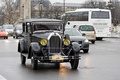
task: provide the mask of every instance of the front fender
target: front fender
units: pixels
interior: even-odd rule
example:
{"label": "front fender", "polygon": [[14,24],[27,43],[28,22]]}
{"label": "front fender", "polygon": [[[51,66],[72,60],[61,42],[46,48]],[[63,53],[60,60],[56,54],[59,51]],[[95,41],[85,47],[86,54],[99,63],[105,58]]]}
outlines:
{"label": "front fender", "polygon": [[36,53],[40,52],[40,48],[41,50],[39,43],[35,42],[32,42],[31,45],[31,49]]}
{"label": "front fender", "polygon": [[18,45],[18,52],[24,53],[28,52],[27,51],[26,45],[24,39],[20,39]]}
{"label": "front fender", "polygon": [[72,50],[75,52],[79,52],[80,50],[80,45],[76,42],[72,42]]}

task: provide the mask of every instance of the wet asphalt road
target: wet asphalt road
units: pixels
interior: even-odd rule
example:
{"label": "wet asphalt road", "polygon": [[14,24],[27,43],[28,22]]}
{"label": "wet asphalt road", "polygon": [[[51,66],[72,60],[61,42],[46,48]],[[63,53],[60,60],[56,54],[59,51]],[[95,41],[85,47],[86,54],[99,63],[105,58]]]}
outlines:
{"label": "wet asphalt road", "polygon": [[[52,64],[39,64],[39,67],[37,71],[32,70],[31,65],[31,61],[29,60],[27,60],[27,62],[25,66],[22,66],[20,63],[20,56],[18,52],[17,51],[17,45],[18,39],[13,39],[11,36],[8,40],[0,39],[0,75],[4,77],[7,80],[120,80],[120,38],[113,38],[105,39],[102,41],[96,41],[96,43],[94,44],[90,44],[90,49],[89,53],[84,54],[81,50],[80,56],[81,54],[81,60],[80,60],[78,69],[74,71],[73,69],[72,71],[69,63],[65,63],[61,64],[60,69],[55,69],[55,66]],[[1,77],[0,80],[2,80]]]}

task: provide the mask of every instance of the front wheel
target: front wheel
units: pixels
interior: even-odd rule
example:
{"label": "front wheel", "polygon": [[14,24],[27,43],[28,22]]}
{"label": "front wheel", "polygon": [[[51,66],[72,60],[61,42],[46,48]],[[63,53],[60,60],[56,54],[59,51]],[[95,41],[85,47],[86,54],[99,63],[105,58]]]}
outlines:
{"label": "front wheel", "polygon": [[19,36],[15,35],[15,38],[18,39],[18,37]]}
{"label": "front wheel", "polygon": [[60,63],[55,63],[55,68],[59,69],[60,67]]}
{"label": "front wheel", "polygon": [[93,44],[95,44],[95,40],[94,40],[90,42]]}
{"label": "front wheel", "polygon": [[88,53],[89,49],[84,49],[83,51],[84,53]]}
{"label": "front wheel", "polygon": [[35,70],[38,68],[38,60],[35,59],[34,56],[31,58],[31,61],[32,69]]}
{"label": "front wheel", "polygon": [[[73,70],[77,69],[79,63],[79,59],[72,59],[70,62],[71,66]],[[75,54],[75,56],[80,56],[77,54]]]}
{"label": "front wheel", "polygon": [[26,57],[21,54],[21,64],[25,65],[26,61]]}

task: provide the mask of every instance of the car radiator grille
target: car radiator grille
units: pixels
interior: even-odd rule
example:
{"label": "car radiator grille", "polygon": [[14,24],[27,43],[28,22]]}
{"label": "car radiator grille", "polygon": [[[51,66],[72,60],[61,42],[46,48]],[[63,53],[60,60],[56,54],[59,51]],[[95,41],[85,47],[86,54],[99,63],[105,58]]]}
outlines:
{"label": "car radiator grille", "polygon": [[60,36],[51,36],[49,43],[50,45],[50,53],[60,53],[60,52],[61,46],[60,48],[61,44],[60,46],[61,41],[59,37]]}

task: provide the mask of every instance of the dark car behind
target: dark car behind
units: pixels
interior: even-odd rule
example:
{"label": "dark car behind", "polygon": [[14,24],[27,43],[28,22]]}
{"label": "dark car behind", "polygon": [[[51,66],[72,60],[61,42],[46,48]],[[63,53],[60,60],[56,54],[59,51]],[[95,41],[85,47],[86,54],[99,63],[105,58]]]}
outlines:
{"label": "dark car behind", "polygon": [[81,51],[82,49],[84,53],[88,53],[89,49],[89,43],[88,39],[85,38],[87,37],[82,36],[82,35],[77,29],[69,27],[66,27],[65,30],[65,34],[68,34],[70,36],[70,40],[73,42],[78,42],[81,48]]}
{"label": "dark car behind", "polygon": [[14,28],[13,32],[14,30],[13,34],[13,38],[17,38],[16,39],[19,37],[22,37],[22,24],[17,24]]}

